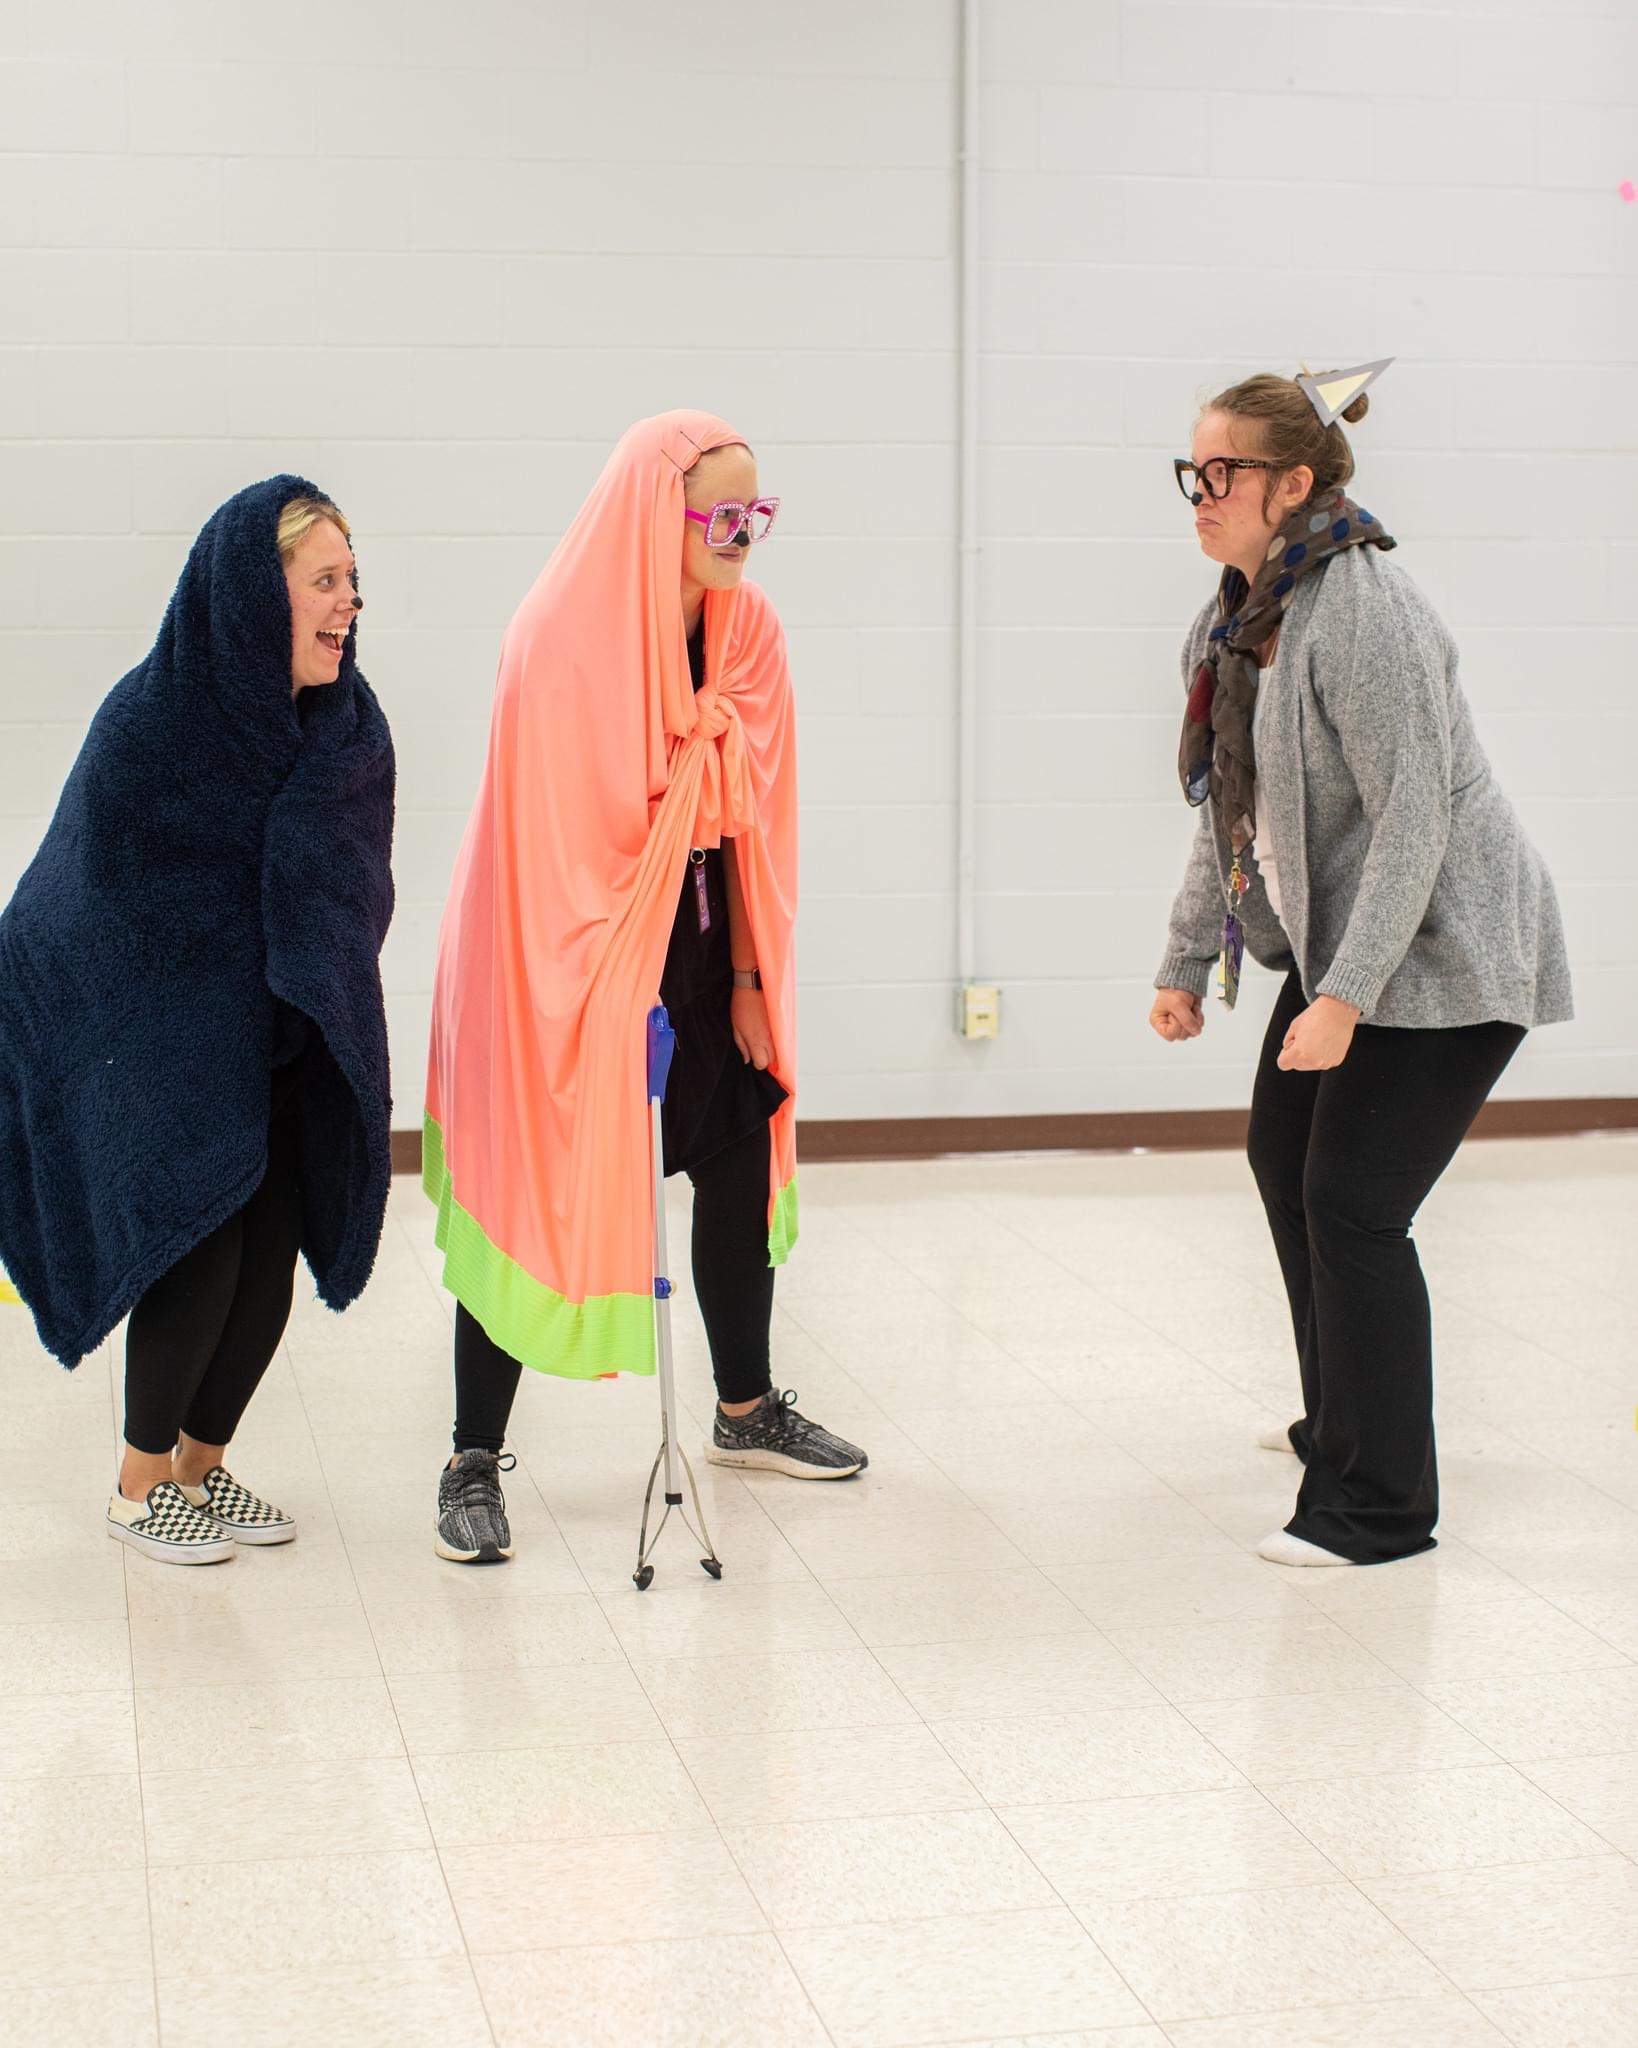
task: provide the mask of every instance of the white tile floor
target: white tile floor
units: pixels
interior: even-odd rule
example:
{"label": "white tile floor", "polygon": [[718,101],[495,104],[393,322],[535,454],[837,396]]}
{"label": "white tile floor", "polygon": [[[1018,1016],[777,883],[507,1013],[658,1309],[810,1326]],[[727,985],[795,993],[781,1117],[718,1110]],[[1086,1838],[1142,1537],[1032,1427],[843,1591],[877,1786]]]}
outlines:
{"label": "white tile floor", "polygon": [[[1285,1573],[1254,1558],[1254,1539],[1287,1515],[1296,1469],[1254,1439],[1289,1414],[1293,1376],[1283,1302],[1243,1163],[1229,1156],[1059,1159],[808,1170],[802,1248],[780,1283],[776,1366],[810,1412],[869,1446],[869,1474],[842,1488],[700,1472],[727,1577],[707,1582],[684,1535],[668,1535],[647,1596],[628,1580],[657,1407],[651,1381],[584,1387],[526,1378],[516,1415],[512,1566],[463,1572],[430,1553],[431,1500],[448,1424],[448,1305],[432,1282],[431,1216],[413,1183],[398,1184],[376,1284],[344,1320],[304,1303],[239,1442],[235,1465],[302,1520],[298,1544],[189,1573],[111,1545],[101,1526],[118,1392],[114,1345],[67,1380],[39,1354],[20,1310],[0,1307],[0,1419],[13,1446],[0,1521],[0,2044],[496,2045],[895,2048],[942,2042],[1065,2048],[1632,2048],[1638,2029],[1638,1140],[1471,1146],[1420,1231],[1438,1308],[1446,1517],[1437,1553],[1381,1572]],[[703,1346],[685,1297],[678,1328],[691,1442],[710,1406]]]}

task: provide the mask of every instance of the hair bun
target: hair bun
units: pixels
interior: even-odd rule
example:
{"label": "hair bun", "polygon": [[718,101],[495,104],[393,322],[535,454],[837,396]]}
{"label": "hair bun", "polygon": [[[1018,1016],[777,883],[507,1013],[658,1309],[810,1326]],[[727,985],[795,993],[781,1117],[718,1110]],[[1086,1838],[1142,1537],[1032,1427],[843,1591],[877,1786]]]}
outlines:
{"label": "hair bun", "polygon": [[1356,424],[1365,417],[1369,409],[1370,400],[1367,393],[1362,393],[1341,411],[1340,418],[1350,424]]}

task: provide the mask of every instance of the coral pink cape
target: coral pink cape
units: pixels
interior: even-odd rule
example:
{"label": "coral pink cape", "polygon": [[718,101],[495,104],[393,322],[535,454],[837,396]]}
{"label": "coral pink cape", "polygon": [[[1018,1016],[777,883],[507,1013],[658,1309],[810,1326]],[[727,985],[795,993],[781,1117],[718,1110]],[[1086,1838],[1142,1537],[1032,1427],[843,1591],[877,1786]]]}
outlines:
{"label": "coral pink cape", "polygon": [[781,1264],[796,1236],[794,919],[798,878],[794,711],[784,636],[770,601],[754,584],[705,595],[705,685],[693,692],[680,596],[685,473],[703,452],[744,439],[716,417],[682,410],[639,422],[628,431],[508,629],[501,654],[486,767],[457,862],[438,946],[424,1137],[424,1186],[436,1204],[445,1283],[502,1348],[532,1367],[573,1378],[653,1370],[652,1160],[645,1068],[645,1016],[655,1003],[689,850],[733,836],[785,1101],[770,1123],[769,1262]]}

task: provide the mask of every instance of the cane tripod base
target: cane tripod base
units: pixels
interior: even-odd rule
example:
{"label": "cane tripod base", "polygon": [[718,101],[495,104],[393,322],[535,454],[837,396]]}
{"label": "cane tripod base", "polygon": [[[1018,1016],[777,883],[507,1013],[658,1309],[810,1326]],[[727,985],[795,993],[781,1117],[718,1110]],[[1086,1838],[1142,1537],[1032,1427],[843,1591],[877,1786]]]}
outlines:
{"label": "cane tripod base", "polygon": [[673,1511],[706,1554],[699,1560],[702,1569],[714,1580],[722,1579],[723,1565],[716,1555],[706,1525],[696,1480],[689,1460],[679,1449],[677,1454],[691,1494],[695,1520],[690,1518],[681,1492],[665,1491],[662,1513],[650,1539],[649,1522],[655,1485],[666,1459],[667,1445],[663,1438],[646,1487],[640,1532],[638,1564],[632,1581],[639,1591],[647,1591],[654,1579],[654,1566],[650,1561]]}

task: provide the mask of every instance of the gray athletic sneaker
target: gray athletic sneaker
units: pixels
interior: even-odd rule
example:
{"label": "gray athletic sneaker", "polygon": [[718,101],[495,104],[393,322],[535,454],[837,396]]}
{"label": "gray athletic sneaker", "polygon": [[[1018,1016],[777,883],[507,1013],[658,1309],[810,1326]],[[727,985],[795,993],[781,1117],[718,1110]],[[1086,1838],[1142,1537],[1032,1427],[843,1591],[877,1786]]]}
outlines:
{"label": "gray athletic sneaker", "polygon": [[740,1417],[727,1417],[718,1406],[711,1439],[703,1451],[708,1462],[721,1465],[774,1470],[800,1479],[829,1480],[852,1477],[868,1465],[867,1453],[805,1418],[795,1409],[796,1392],[770,1390],[755,1409]]}
{"label": "gray athletic sneaker", "polygon": [[491,1564],[511,1558],[514,1549],[498,1473],[515,1468],[515,1458],[479,1448],[461,1451],[453,1468],[448,1466],[440,1473],[435,1548],[441,1558],[468,1564]]}

